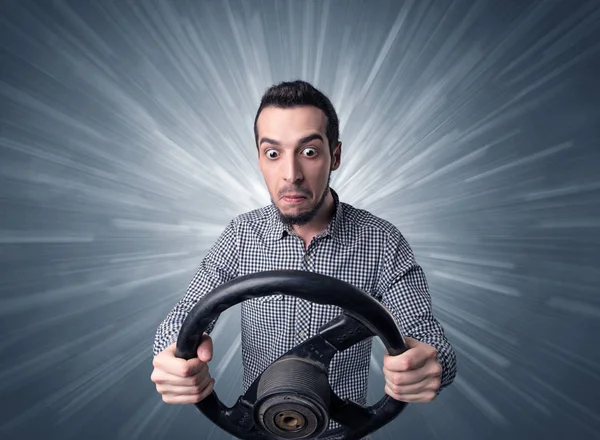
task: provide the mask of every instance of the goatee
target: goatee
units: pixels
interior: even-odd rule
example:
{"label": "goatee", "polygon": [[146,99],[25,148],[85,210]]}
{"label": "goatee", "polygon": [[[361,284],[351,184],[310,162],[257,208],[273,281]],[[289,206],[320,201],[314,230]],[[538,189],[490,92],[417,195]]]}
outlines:
{"label": "goatee", "polygon": [[324,204],[327,196],[329,192],[329,185],[327,185],[321,197],[317,203],[313,208],[308,211],[304,212],[294,215],[289,215],[283,214],[279,208],[275,205],[277,208],[281,222],[287,226],[293,226],[291,225],[300,226],[305,225],[314,219],[320,209]]}

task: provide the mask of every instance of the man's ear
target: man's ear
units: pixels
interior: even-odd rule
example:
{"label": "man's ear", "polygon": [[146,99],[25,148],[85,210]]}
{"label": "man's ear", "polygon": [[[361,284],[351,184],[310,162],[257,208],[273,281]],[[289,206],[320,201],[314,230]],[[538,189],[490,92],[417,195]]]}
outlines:
{"label": "man's ear", "polygon": [[341,162],[341,158],[342,142],[338,140],[338,145],[334,148],[332,156],[332,161],[331,170],[337,170],[339,167]]}
{"label": "man's ear", "polygon": [[257,148],[257,157],[256,162],[259,170],[262,174],[262,163],[260,154],[260,150]]}

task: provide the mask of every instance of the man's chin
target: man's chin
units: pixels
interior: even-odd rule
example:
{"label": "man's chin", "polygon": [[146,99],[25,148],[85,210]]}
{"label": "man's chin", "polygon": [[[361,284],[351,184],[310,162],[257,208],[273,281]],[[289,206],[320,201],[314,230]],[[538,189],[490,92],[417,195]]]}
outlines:
{"label": "man's chin", "polygon": [[316,213],[311,210],[296,210],[287,210],[283,211],[279,208],[279,214],[281,221],[285,224],[289,226],[293,225],[297,226],[301,226],[306,224],[310,222],[314,217]]}
{"label": "man's chin", "polygon": [[294,208],[286,207],[282,209],[281,207],[277,207],[281,215],[288,216],[288,217],[299,216],[303,215],[309,212],[311,210],[306,208],[299,209],[301,208]]}
{"label": "man's chin", "polygon": [[312,205],[308,206],[305,202],[298,206],[291,205],[284,203],[277,203],[276,205],[281,215],[292,217],[295,216],[300,216],[304,215],[309,212],[313,209]]}

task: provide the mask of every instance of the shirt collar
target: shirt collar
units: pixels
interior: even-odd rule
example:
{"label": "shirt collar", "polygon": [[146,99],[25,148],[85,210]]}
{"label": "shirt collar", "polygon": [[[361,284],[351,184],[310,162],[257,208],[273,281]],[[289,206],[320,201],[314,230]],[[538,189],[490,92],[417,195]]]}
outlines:
{"label": "shirt collar", "polygon": [[[331,188],[329,188],[334,200],[335,210],[334,215],[326,230],[318,235],[321,237],[331,236],[333,240],[338,242],[343,245],[348,244],[347,229],[344,220],[344,204],[340,202],[338,194]],[[294,234],[294,232],[280,220],[279,213],[277,207],[271,204],[272,210],[271,216],[272,222],[272,227],[267,236],[273,241],[279,240],[283,238],[287,235]]]}

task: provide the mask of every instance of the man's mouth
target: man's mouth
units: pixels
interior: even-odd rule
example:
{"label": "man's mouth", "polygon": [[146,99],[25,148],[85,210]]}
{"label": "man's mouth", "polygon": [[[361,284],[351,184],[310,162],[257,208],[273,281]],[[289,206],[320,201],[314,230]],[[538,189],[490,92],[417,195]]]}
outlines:
{"label": "man's mouth", "polygon": [[282,198],[285,202],[290,203],[297,203],[302,201],[306,199],[306,196],[298,194],[288,194],[282,197]]}

